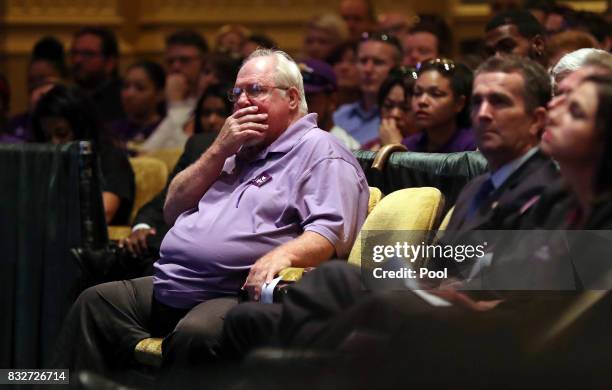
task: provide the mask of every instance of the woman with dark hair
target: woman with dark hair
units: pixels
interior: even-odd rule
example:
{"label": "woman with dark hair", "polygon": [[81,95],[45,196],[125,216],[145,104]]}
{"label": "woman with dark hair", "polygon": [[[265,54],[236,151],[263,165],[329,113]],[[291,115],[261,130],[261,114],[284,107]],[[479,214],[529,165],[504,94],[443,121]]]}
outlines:
{"label": "woman with dark hair", "polygon": [[412,112],[414,116],[415,124],[419,132],[403,140],[403,144],[411,151],[424,152],[446,153],[476,150],[476,145],[474,136],[470,127],[469,108],[469,100],[471,96],[473,77],[472,71],[465,65],[446,59],[435,59],[422,64],[418,70],[418,78],[415,84],[411,101]]}
{"label": "woman with dark hair", "polygon": [[101,126],[97,116],[95,106],[91,100],[77,88],[63,85],[57,85],[38,100],[32,115],[32,124],[35,136],[37,142],[49,142],[57,144],[79,140],[91,141],[98,155],[101,174],[101,185],[106,221],[110,224],[128,224],[134,198],[135,187],[133,171],[125,153],[113,146],[101,133]]}
{"label": "woman with dark hair", "polygon": [[552,109],[549,115],[549,121],[541,141],[541,150],[557,161],[566,184],[573,195],[573,205],[566,221],[569,227],[579,227],[585,229],[599,229],[612,227],[612,112],[612,76],[589,76],[569,96],[564,103]]}
{"label": "woman with dark hair", "polygon": [[159,124],[164,114],[161,108],[164,99],[165,77],[165,72],[162,66],[154,62],[144,60],[132,64],[127,70],[123,79],[121,94],[122,103],[126,118],[111,123],[110,127],[114,143],[121,147],[126,148],[128,142],[141,142],[148,138],[153,131]]}
{"label": "woman with dark hair", "polygon": [[381,124],[379,128],[379,145],[382,146],[388,144],[399,144],[405,138],[416,132],[411,106],[411,101],[412,93],[417,76],[416,69],[408,67],[399,67],[391,70],[388,77],[383,83],[380,88],[378,96],[378,105],[381,111]]}
{"label": "woman with dark hair", "polygon": [[333,66],[337,81],[338,87],[338,106],[356,101],[360,99],[359,78],[357,67],[357,47],[355,43],[347,42],[337,47],[326,60],[329,64]]}
{"label": "woman with dark hair", "polygon": [[194,114],[194,133],[212,132],[217,133],[221,130],[226,118],[232,113],[232,105],[227,96],[227,92],[230,88],[225,88],[220,85],[210,85],[198,100]]}

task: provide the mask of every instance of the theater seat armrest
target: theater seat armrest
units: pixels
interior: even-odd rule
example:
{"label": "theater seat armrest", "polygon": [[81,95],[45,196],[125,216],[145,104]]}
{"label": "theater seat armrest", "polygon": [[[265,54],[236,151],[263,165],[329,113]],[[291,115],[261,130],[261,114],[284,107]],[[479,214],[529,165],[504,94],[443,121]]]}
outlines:
{"label": "theater seat armrest", "polygon": [[109,240],[116,241],[129,237],[133,229],[129,226],[109,226],[108,228],[108,232]]}
{"label": "theater seat armrest", "polygon": [[136,346],[134,352],[134,356],[137,361],[142,364],[149,366],[161,367],[162,361],[162,346],[163,338],[148,338],[140,341]]}

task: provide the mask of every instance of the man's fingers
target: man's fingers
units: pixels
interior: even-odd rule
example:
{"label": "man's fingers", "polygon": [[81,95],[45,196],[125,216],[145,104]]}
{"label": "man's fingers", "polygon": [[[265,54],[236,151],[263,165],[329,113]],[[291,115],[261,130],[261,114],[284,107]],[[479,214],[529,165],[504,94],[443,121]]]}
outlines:
{"label": "man's fingers", "polygon": [[241,117],[245,115],[254,113],[258,111],[258,107],[256,106],[247,106],[249,107],[242,108],[235,111],[230,117],[230,118],[234,118],[236,119]]}
{"label": "man's fingers", "polygon": [[235,119],[237,123],[242,124],[250,122],[254,122],[259,123],[266,120],[268,116],[268,114],[264,113],[262,114],[253,114],[245,115]]}

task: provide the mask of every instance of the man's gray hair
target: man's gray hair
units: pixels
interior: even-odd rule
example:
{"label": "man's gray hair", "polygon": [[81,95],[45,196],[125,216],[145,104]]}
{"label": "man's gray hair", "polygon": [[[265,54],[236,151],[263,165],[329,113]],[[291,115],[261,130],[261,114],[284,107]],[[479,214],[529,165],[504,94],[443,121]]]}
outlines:
{"label": "man's gray hair", "polygon": [[277,86],[286,88],[293,87],[297,89],[300,101],[298,109],[299,113],[303,115],[308,114],[308,109],[305,94],[302,75],[298,66],[294,60],[286,53],[280,50],[259,48],[246,58],[242,65],[255,58],[260,57],[274,57],[276,61],[276,66],[274,80]]}
{"label": "man's gray hair", "polygon": [[551,76],[555,86],[568,75],[573,72],[586,65],[587,59],[592,56],[610,56],[610,54],[603,50],[592,48],[582,48],[564,55],[554,66],[551,70]]}

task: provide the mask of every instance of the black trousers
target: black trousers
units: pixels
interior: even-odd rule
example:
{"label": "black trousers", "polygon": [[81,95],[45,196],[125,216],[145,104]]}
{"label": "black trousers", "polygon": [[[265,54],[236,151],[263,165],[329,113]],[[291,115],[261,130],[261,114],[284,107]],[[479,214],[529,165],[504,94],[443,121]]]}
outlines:
{"label": "black trousers", "polygon": [[87,369],[102,373],[110,373],[135,366],[134,349],[139,340],[150,337],[165,337],[162,347],[165,367],[196,365],[217,359],[222,333],[224,316],[229,309],[238,303],[237,297],[226,297],[214,299],[201,303],[189,310],[177,309],[162,304],[153,298],[153,277],[144,277],[135,279],[106,283],[91,287],[82,292],[70,310],[59,337],[51,367],[75,370]]}

